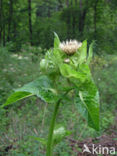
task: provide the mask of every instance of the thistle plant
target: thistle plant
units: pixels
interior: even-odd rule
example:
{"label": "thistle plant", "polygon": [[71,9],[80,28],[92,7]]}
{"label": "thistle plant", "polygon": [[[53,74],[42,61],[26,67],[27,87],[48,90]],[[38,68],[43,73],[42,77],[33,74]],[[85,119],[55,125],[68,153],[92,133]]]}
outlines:
{"label": "thistle plant", "polygon": [[79,42],[75,40],[66,41],[61,43],[57,34],[55,34],[54,43],[54,48],[46,53],[44,59],[41,60],[40,65],[40,70],[41,72],[40,77],[33,81],[16,90],[7,100],[5,104],[1,107],[5,107],[10,104],[22,99],[28,97],[35,95],[42,100],[47,103],[53,103],[55,107],[50,125],[49,131],[47,139],[40,139],[40,141],[46,145],[46,156],[53,156],[53,151],[54,145],[60,142],[63,138],[69,134],[69,133],[63,126],[59,127],[55,126],[56,119],[60,104],[62,103],[63,99],[70,99],[69,94],[72,94],[71,104],[76,104],[78,108],[79,113],[85,118],[88,123],[88,125],[98,131],[99,131],[99,96],[97,88],[92,78],[89,66],[93,53],[93,44],[92,42],[87,51],[87,41]]}

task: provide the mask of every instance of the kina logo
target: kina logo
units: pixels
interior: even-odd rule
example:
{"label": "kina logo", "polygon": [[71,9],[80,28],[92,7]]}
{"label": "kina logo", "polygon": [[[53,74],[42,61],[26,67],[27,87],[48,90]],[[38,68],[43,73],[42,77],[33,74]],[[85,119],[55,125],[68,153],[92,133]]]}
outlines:
{"label": "kina logo", "polygon": [[84,148],[83,153],[86,152],[91,153],[91,152],[86,144],[84,144]]}
{"label": "kina logo", "polygon": [[84,145],[83,152],[81,153],[85,153],[85,152],[93,154],[107,154],[114,155],[116,153],[115,148],[116,147],[104,147],[100,145],[96,146],[94,145],[96,144],[92,144],[91,148],[89,150],[89,148],[85,143]]}

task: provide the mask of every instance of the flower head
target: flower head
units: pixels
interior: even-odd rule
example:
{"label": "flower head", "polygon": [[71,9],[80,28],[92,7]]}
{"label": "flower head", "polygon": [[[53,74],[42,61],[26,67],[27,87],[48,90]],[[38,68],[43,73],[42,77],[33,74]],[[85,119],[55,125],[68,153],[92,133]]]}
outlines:
{"label": "flower head", "polygon": [[60,46],[60,49],[66,53],[66,54],[71,55],[75,53],[78,49],[79,48],[82,46],[82,43],[75,40],[71,40],[69,41],[68,41],[60,43],[59,48]]}

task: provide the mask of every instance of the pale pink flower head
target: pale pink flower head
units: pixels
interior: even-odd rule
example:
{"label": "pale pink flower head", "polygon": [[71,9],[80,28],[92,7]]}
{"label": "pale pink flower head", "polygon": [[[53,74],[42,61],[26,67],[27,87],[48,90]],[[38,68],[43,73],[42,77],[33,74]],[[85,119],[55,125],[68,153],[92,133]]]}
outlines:
{"label": "pale pink flower head", "polygon": [[82,45],[82,43],[75,40],[71,40],[69,41],[68,41],[60,43],[60,45],[59,46],[62,51],[69,55],[73,55]]}

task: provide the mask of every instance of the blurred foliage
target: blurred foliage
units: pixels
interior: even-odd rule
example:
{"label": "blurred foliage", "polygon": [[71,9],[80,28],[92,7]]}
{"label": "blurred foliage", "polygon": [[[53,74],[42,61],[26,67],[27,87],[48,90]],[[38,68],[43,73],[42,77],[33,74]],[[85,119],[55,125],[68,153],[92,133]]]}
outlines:
{"label": "blurred foliage", "polygon": [[84,0],[46,0],[42,1],[40,0],[30,1],[31,8],[29,8],[29,4],[27,0],[21,1],[23,0],[18,0],[14,1],[10,0],[3,1],[1,0],[0,6],[1,10],[0,17],[0,43],[9,47],[11,51],[18,52],[21,48],[23,44],[31,43],[33,45],[39,46],[43,48],[48,48],[52,47],[53,39],[53,32],[55,32],[59,35],[62,40],[75,38],[80,41],[85,40],[83,39],[88,39],[88,42],[95,40],[97,44],[96,53],[105,52],[110,54],[112,53],[116,53],[117,49],[116,39],[117,33],[116,29],[117,21],[117,17],[116,0],[92,0],[88,1]]}

